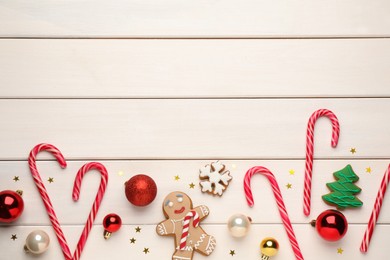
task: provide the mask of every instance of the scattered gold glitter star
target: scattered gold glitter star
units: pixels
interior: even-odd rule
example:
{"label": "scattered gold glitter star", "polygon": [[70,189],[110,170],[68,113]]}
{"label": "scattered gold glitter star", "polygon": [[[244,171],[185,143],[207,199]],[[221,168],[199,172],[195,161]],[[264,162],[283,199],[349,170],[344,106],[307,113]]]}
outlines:
{"label": "scattered gold glitter star", "polygon": [[135,228],[136,233],[141,233],[141,228],[139,226]]}
{"label": "scattered gold glitter star", "polygon": [[20,180],[19,177],[20,176],[14,176],[13,180],[16,182]]}
{"label": "scattered gold glitter star", "polygon": [[343,254],[343,250],[344,251],[342,248],[338,248],[337,251],[338,254]]}
{"label": "scattered gold glitter star", "polygon": [[195,185],[196,184],[193,183],[189,184],[190,189],[194,189]]}
{"label": "scattered gold glitter star", "polygon": [[234,256],[236,254],[235,251],[236,250],[230,250],[230,253],[228,253],[232,256]]}
{"label": "scattered gold glitter star", "polygon": [[372,171],[371,167],[367,167],[366,170],[367,173],[371,173]]}
{"label": "scattered gold glitter star", "polygon": [[131,244],[135,244],[136,240],[135,238],[131,238],[130,241]]}
{"label": "scattered gold glitter star", "polygon": [[289,183],[286,185],[287,189],[292,189],[292,185],[293,184]]}
{"label": "scattered gold glitter star", "polygon": [[175,181],[181,180],[180,179],[179,175],[175,175],[177,176],[174,176]]}
{"label": "scattered gold glitter star", "polygon": [[118,174],[118,176],[123,176],[124,174],[124,172],[123,171],[119,171]]}
{"label": "scattered gold glitter star", "polygon": [[294,175],[295,174],[295,170],[294,169],[290,169],[289,172],[290,175]]}
{"label": "scattered gold glitter star", "polygon": [[49,183],[53,183],[54,182],[54,178],[50,177],[49,176],[48,181]]}
{"label": "scattered gold glitter star", "polygon": [[353,155],[354,154],[356,153],[356,148],[351,148],[350,151]]}
{"label": "scattered gold glitter star", "polygon": [[11,238],[14,242],[17,238],[17,235],[16,234],[12,234],[11,237]]}
{"label": "scattered gold glitter star", "polygon": [[144,248],[143,252],[146,254],[150,253],[149,252],[149,248]]}

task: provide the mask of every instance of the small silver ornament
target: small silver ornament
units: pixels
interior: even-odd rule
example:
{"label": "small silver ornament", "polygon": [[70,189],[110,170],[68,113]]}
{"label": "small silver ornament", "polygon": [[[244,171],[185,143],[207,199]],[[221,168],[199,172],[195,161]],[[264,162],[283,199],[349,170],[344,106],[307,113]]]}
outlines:
{"label": "small silver ornament", "polygon": [[24,248],[25,252],[37,255],[44,253],[48,248],[50,243],[50,239],[47,233],[42,230],[37,230],[33,231],[27,236]]}
{"label": "small silver ornament", "polygon": [[243,237],[247,235],[250,229],[251,223],[251,218],[239,213],[235,214],[230,217],[227,223],[230,234],[234,237],[238,238]]}

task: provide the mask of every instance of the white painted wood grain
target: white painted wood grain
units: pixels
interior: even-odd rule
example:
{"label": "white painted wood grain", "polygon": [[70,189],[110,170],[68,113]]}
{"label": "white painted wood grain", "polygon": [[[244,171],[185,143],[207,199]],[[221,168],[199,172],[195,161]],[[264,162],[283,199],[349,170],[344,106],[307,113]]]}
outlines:
{"label": "white painted wood grain", "polygon": [[120,98],[225,97],[390,97],[390,39],[358,40],[349,40],[0,40],[0,98],[28,97],[85,98],[95,97],[104,98],[111,97]]}
{"label": "white painted wood grain", "polygon": [[[38,143],[45,142],[57,145],[68,159],[191,159],[214,158],[221,159],[280,158],[289,159],[304,158],[307,122],[311,114],[319,108],[327,108],[333,111],[339,118],[341,130],[340,142],[335,150],[330,146],[331,132],[331,125],[328,119],[322,117],[316,124],[315,155],[319,158],[389,158],[388,112],[390,108],[389,98],[381,99],[196,99],[141,100],[111,99],[86,100],[82,99],[39,100],[0,100],[0,119],[2,123],[0,130],[0,158],[4,160],[13,159],[26,159],[30,150]],[[357,153],[350,154],[351,147],[357,148]]]}
{"label": "white painted wood grain", "polygon": [[210,1],[205,0],[191,1],[168,0],[163,2],[159,1],[117,0],[108,2],[103,0],[91,1],[49,1],[43,0],[31,2],[23,0],[7,1],[2,0],[0,4],[0,35],[4,37],[115,37],[301,37],[375,36],[389,36],[390,21],[388,13],[390,6],[389,2],[385,0],[370,2],[359,0],[335,1],[293,1],[279,0],[275,1],[253,0],[238,1],[230,0],[222,1],[218,0]]}
{"label": "white painted wood grain", "polygon": [[[96,223],[100,224],[105,215],[111,212],[115,212],[121,216],[124,224],[145,225],[157,224],[164,218],[161,208],[165,196],[172,191],[178,190],[187,193],[192,199],[195,206],[203,204],[210,208],[211,213],[204,222],[210,224],[225,224],[230,215],[240,212],[249,216],[253,219],[253,223],[274,225],[281,222],[276,203],[269,182],[264,176],[256,175],[252,178],[252,189],[256,206],[251,208],[247,205],[243,188],[243,181],[246,171],[253,166],[265,166],[273,172],[279,184],[291,221],[296,224],[306,224],[317,217],[324,210],[332,208],[322,201],[321,196],[330,192],[325,184],[335,180],[332,173],[350,164],[360,179],[356,184],[362,189],[361,193],[355,196],[364,202],[363,207],[354,210],[348,209],[343,211],[350,224],[359,224],[368,222],[382,178],[390,160],[351,160],[326,160],[316,161],[314,169],[312,197],[312,213],[310,217],[304,217],[303,209],[304,160],[259,160],[253,161],[243,160],[235,161],[223,160],[233,179],[222,197],[205,194],[201,192],[199,184],[199,168],[213,161],[208,160],[154,161],[102,161],[109,173],[109,180],[105,196]],[[88,215],[100,182],[100,175],[96,172],[87,173],[82,184],[79,202],[72,201],[72,192],[74,179],[78,169],[86,162],[78,161],[69,161],[67,169],[61,169],[56,162],[38,162],[38,168],[61,223],[65,225],[77,225],[83,223]],[[28,226],[41,226],[50,224],[43,204],[31,176],[27,162],[0,162],[0,190],[10,189],[15,190],[20,189],[24,191],[25,211],[19,220],[13,225]],[[158,187],[158,193],[154,202],[146,208],[133,207],[127,200],[124,193],[124,183],[133,176],[140,173],[149,175],[154,179]],[[378,223],[390,224],[390,195],[386,196]],[[14,183],[13,176],[19,176],[20,181]],[[54,178],[54,182],[50,184],[46,181],[50,177]],[[190,182],[196,185],[194,189],[189,189]],[[285,187],[288,183],[292,184],[292,190]],[[177,175],[181,178],[178,182],[173,177]],[[365,172],[368,167],[372,169],[371,173]],[[294,170],[296,174],[290,175],[289,170]]]}
{"label": "white painted wood grain", "polygon": [[[124,226],[108,240],[104,240],[102,235],[103,229],[101,225],[94,225],[82,255],[81,259],[94,259],[98,260],[131,258],[132,259],[170,259],[174,251],[173,237],[160,237],[156,234],[154,225],[141,225],[141,234],[134,232],[136,225],[128,225]],[[350,225],[348,232],[342,241],[334,243],[326,242],[320,239],[311,226],[307,225],[293,225],[296,235],[304,256],[308,260],[351,259],[365,260],[370,259],[384,259],[388,256],[387,241],[390,225],[381,225],[377,227],[369,252],[365,254],[360,253],[359,248],[365,225]],[[280,249],[278,255],[274,256],[274,260],[294,259],[294,255],[284,229],[282,225],[263,225],[255,224],[248,236],[241,240],[230,237],[225,225],[203,225],[204,230],[217,238],[217,245],[215,250],[208,258],[197,253],[193,259],[260,259],[259,245],[261,240],[269,235],[276,238],[280,244]],[[0,259],[23,259],[28,260],[37,258],[30,255],[26,255],[23,250],[24,240],[30,232],[37,228],[32,226],[18,226],[0,233],[0,247],[8,249],[2,251]],[[39,257],[40,260],[64,259],[61,251],[51,226],[42,226],[38,228],[45,230],[51,238],[51,244],[49,250]],[[63,228],[72,252],[76,246],[82,226],[67,226]],[[12,234],[17,234],[18,238],[15,242],[10,239]],[[145,256],[143,251],[146,246],[151,252]],[[137,240],[135,244],[130,244],[129,240],[133,237]],[[229,254],[230,250],[235,250],[236,254],[233,258]],[[344,250],[342,255],[337,253],[338,247]]]}

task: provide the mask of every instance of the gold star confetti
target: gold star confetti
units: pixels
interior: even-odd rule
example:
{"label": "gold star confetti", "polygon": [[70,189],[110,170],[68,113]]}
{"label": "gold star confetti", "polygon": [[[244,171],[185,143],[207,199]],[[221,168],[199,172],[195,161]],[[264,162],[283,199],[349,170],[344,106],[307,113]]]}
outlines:
{"label": "gold star confetti", "polygon": [[295,170],[294,169],[290,169],[289,172],[290,175],[294,175],[295,174]]}
{"label": "gold star confetti", "polygon": [[338,254],[343,254],[343,250],[344,251],[342,248],[338,248],[337,251]]}
{"label": "gold star confetti", "polygon": [[11,237],[11,238],[14,242],[17,238],[17,235],[16,234],[12,234]]}
{"label": "gold star confetti", "polygon": [[141,228],[139,226],[135,228],[136,233],[141,233]]}
{"label": "gold star confetti", "polygon": [[357,148],[351,148],[350,151],[353,155],[354,154],[357,152],[356,149]]}
{"label": "gold star confetti", "polygon": [[135,238],[131,238],[130,241],[131,244],[135,244],[136,240]]}
{"label": "gold star confetti", "polygon": [[195,185],[194,183],[190,183],[189,186],[190,189],[194,189]]}
{"label": "gold star confetti", "polygon": [[236,254],[235,251],[236,250],[230,250],[230,253],[228,253],[232,256],[234,256]]}
{"label": "gold star confetti", "polygon": [[287,189],[292,189],[292,185],[293,184],[289,183],[286,185]]}
{"label": "gold star confetti", "polygon": [[54,182],[54,178],[50,177],[49,176],[48,181],[49,183],[53,183]]}
{"label": "gold star confetti", "polygon": [[20,180],[19,177],[20,176],[14,176],[13,180],[16,182]]}
{"label": "gold star confetti", "polygon": [[124,174],[124,172],[123,171],[119,171],[118,174],[118,176],[123,176]]}
{"label": "gold star confetti", "polygon": [[367,167],[366,169],[366,173],[371,173],[372,171],[371,167]]}
{"label": "gold star confetti", "polygon": [[175,175],[177,176],[174,176],[175,181],[181,180],[180,179],[179,175]]}
{"label": "gold star confetti", "polygon": [[143,252],[146,254],[150,253],[149,250],[149,248],[144,248]]}

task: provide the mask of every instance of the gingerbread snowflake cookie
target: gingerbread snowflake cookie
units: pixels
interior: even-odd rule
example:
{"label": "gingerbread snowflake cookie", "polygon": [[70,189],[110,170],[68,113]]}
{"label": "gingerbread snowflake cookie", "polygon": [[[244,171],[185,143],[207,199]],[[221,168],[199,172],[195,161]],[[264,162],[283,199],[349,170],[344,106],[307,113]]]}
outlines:
{"label": "gingerbread snowflake cookie", "polygon": [[157,234],[163,236],[174,236],[175,240],[175,251],[172,257],[172,260],[191,260],[195,251],[207,256],[211,254],[214,250],[216,245],[216,241],[214,237],[206,233],[199,225],[204,218],[209,215],[209,208],[203,205],[193,208],[192,202],[189,196],[182,192],[173,192],[167,195],[163,203],[163,211],[167,220],[161,222],[157,225],[156,230]]}
{"label": "gingerbread snowflake cookie", "polygon": [[223,192],[227,187],[232,178],[230,175],[230,171],[226,170],[225,165],[220,162],[221,161],[217,161],[210,164],[206,165],[200,169],[199,177],[201,181],[200,180],[200,184],[202,192],[207,192],[211,194],[216,195],[222,196]]}

